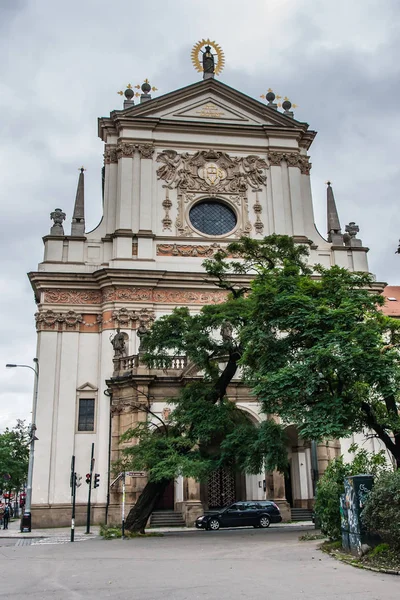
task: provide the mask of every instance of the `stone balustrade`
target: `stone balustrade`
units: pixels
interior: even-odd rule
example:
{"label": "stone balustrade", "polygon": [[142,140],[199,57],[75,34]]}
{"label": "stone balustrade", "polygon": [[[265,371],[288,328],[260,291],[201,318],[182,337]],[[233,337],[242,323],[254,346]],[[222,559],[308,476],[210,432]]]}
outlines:
{"label": "stone balustrade", "polygon": [[[115,358],[113,359],[114,367],[114,375],[120,375],[124,374],[131,373],[138,368],[141,362],[140,355],[136,354],[136,355],[127,356]],[[166,370],[182,371],[186,367],[187,363],[187,356],[174,356],[172,359],[172,364]]]}

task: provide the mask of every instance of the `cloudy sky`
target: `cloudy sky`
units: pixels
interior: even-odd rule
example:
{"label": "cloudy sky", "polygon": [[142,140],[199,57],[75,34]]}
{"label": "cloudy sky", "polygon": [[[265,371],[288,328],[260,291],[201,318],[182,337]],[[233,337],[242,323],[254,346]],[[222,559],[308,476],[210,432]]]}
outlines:
{"label": "cloudy sky", "polygon": [[321,233],[326,234],[325,203],[325,183],[329,178],[333,183],[342,226],[352,220],[358,223],[362,240],[370,248],[369,263],[378,280],[400,285],[400,256],[394,254],[400,234],[399,199],[399,163],[400,115],[399,101],[400,3],[396,0],[249,0],[217,0],[202,3],[191,0],[115,0],[108,2],[101,0],[0,0],[0,174],[2,266],[1,270],[0,403],[0,429],[30,415],[33,375],[28,369],[4,369],[7,362],[31,364],[35,355],[34,298],[25,273],[36,269],[43,256],[42,236],[49,232],[51,210],[60,206],[71,218],[79,167],[86,166],[87,229],[93,228],[100,219],[102,144],[97,137],[97,118],[123,106],[118,91],[128,83],[139,84],[147,77],[160,95],[197,81],[201,76],[193,70],[190,59],[191,47],[201,38],[215,39],[225,51],[226,65],[220,80],[257,99],[270,87],[299,105],[294,116],[319,132],[311,150],[313,192],[316,222]]}

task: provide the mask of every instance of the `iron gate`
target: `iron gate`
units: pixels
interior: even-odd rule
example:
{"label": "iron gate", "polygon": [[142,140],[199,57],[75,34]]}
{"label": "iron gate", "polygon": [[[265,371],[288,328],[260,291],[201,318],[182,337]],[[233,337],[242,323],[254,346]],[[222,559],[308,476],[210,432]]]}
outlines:
{"label": "iron gate", "polygon": [[211,474],[208,481],[208,502],[209,508],[217,508],[229,505],[236,501],[235,484],[235,477],[233,472],[225,469],[218,469]]}

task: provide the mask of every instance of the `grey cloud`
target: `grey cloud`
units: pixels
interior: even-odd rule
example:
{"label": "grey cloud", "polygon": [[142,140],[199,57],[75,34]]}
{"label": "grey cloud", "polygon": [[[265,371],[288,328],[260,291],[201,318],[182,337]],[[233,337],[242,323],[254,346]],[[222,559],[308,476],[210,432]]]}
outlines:
{"label": "grey cloud", "polygon": [[0,309],[4,322],[0,339],[0,430],[19,409],[30,415],[32,382],[28,370],[12,376],[1,366],[10,360],[30,364],[35,352],[34,313],[36,309],[25,272],[35,270],[43,255],[42,238],[50,230],[49,212],[59,205],[67,214],[69,227],[80,165],[86,166],[87,228],[92,229],[100,219],[102,144],[97,138],[97,118],[121,106],[121,98],[115,93],[128,83],[139,84],[147,77],[159,88],[158,96],[201,79],[190,63],[190,48],[199,39],[209,36],[216,39],[226,51],[226,66],[220,80],[257,99],[270,87],[299,104],[294,116],[319,132],[310,152],[313,164],[312,181],[317,227],[325,235],[325,180],[332,179],[342,225],[354,219],[360,226],[360,236],[370,248],[369,264],[378,279],[400,284],[399,256],[394,254],[400,232],[397,205],[399,169],[397,160],[399,75],[399,3],[394,0],[319,1],[315,0],[276,2],[252,0],[250,10],[243,13],[241,1],[220,0],[204,12],[200,5],[181,0],[155,0],[148,4],[115,0],[112,6],[101,0],[72,1],[60,4],[46,0],[25,1],[3,0],[0,7],[0,50],[4,58],[0,65],[0,186],[2,202],[1,246],[2,260]]}

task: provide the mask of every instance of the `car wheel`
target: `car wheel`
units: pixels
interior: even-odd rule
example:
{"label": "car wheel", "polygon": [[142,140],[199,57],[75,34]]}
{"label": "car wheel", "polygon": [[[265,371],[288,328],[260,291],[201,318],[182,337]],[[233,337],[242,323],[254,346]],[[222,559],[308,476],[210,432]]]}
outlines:
{"label": "car wheel", "polygon": [[266,515],[264,515],[260,517],[259,523],[259,527],[264,528],[268,528],[270,524],[270,520],[268,516]]}
{"label": "car wheel", "polygon": [[214,530],[214,531],[219,529],[220,528],[220,524],[218,519],[211,519],[208,525],[208,529],[210,530]]}

